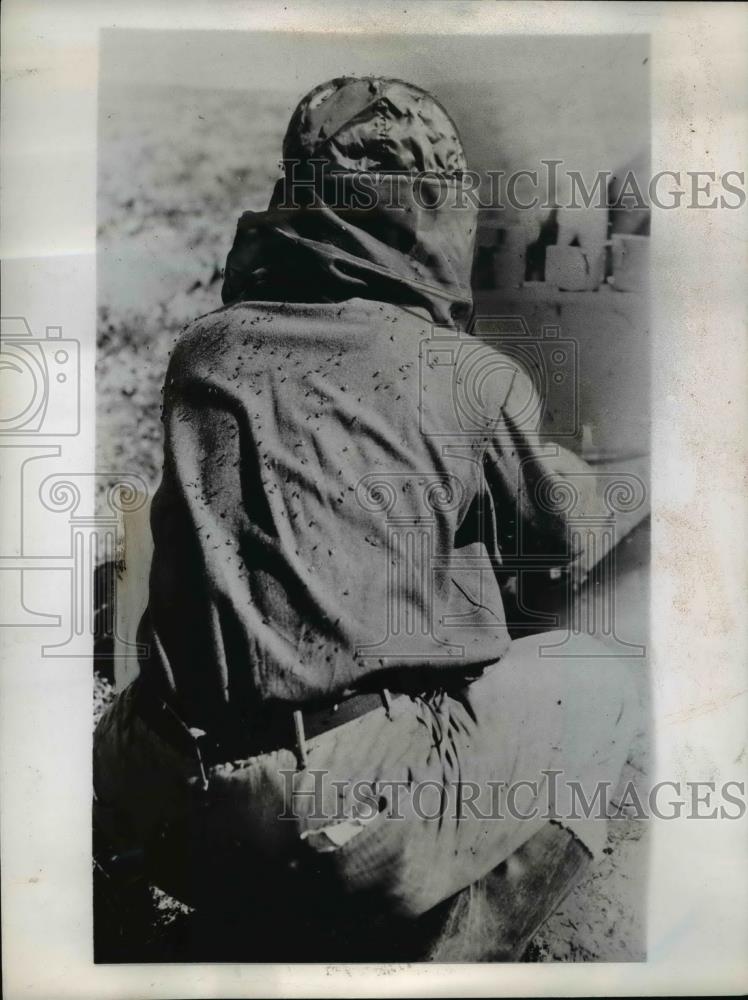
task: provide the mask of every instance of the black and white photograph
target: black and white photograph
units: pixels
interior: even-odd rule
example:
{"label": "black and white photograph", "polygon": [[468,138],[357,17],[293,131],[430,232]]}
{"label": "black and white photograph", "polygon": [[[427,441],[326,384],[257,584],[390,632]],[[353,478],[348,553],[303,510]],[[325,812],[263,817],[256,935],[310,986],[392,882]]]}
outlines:
{"label": "black and white photograph", "polygon": [[[41,659],[23,683],[2,677],[17,705],[45,690],[49,708],[7,716],[14,739],[70,746],[77,834],[51,815],[66,782],[39,778],[46,818],[25,844],[29,857],[69,858],[69,893],[79,894],[84,960],[111,998],[140,995],[133,976],[152,969],[151,996],[169,996],[180,970],[286,969],[271,995],[305,995],[293,969],[450,971],[455,985],[491,966],[490,994],[563,995],[573,987],[542,977],[563,964],[594,976],[597,995],[646,992],[649,971],[694,940],[708,912],[723,912],[725,949],[738,931],[746,858],[737,851],[746,816],[742,615],[745,494],[738,458],[745,303],[735,279],[745,259],[745,156],[722,133],[746,134],[745,92],[729,105],[724,81],[746,79],[736,43],[727,42],[728,6],[713,4],[724,73],[693,84],[691,70],[715,55],[690,46],[708,4],[681,4],[688,27],[666,56],[665,4],[573,4],[429,3],[414,11],[297,3],[262,21],[263,3],[208,17],[200,5],[95,21],[77,8],[70,26],[90,40],[64,49],[70,101],[85,101],[88,139],[59,144],[57,189],[75,163],[85,164],[85,253],[51,241],[45,257],[21,245],[5,257],[0,376],[9,389],[0,426],[5,478],[3,642],[29,641]],[[691,159],[663,157],[664,92],[672,120],[689,136]],[[705,311],[719,287],[699,249],[724,262],[723,337]],[[261,995],[259,978],[229,994],[198,972],[189,996]],[[29,102],[42,100],[45,73],[10,67],[8,88],[29,77]],[[687,107],[710,100],[725,111],[719,131]],[[731,949],[718,979],[737,984],[746,964]],[[681,830],[681,876],[667,868],[668,836]],[[6,231],[16,234],[23,210],[5,196]],[[49,892],[42,864],[20,880]],[[65,894],[50,896],[47,920],[63,914]],[[31,291],[61,292],[57,313]],[[5,106],[6,135],[27,132]],[[94,995],[69,985],[44,996]],[[679,266],[704,279],[686,290]],[[692,238],[668,235],[676,215]],[[53,30],[33,43],[54,52]]]}
{"label": "black and white photograph", "polygon": [[103,713],[93,739],[96,961],[642,961],[645,956],[646,825],[631,807],[646,793],[648,736],[649,324],[647,309],[649,208],[633,197],[649,180],[648,38],[420,38],[416,47],[392,37],[112,31],[102,38],[99,101],[97,447],[100,468],[123,474],[124,552],[99,568],[102,594],[115,594],[112,639],[96,669]]}

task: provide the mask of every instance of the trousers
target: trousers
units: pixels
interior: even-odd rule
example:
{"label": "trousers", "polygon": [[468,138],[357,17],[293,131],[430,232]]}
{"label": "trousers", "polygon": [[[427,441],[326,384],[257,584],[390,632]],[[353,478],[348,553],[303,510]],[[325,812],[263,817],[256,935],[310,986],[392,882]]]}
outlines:
{"label": "trousers", "polygon": [[377,912],[400,918],[418,917],[496,868],[550,821],[566,827],[593,858],[603,848],[606,836],[605,816],[584,806],[614,790],[637,725],[637,698],[625,661],[616,658],[594,637],[575,637],[558,648],[559,634],[549,633],[516,640],[507,654],[467,685],[427,693],[393,696],[390,703],[308,740],[304,767],[295,747],[281,747],[255,757],[220,763],[201,773],[194,759],[163,740],[137,713],[134,686],[120,693],[99,722],[94,739],[94,826],[115,851],[142,851],[151,880],[184,901],[229,907],[232,900],[280,898],[287,907],[308,906],[310,885],[330,900],[331,920],[336,912],[332,899],[374,902]]}

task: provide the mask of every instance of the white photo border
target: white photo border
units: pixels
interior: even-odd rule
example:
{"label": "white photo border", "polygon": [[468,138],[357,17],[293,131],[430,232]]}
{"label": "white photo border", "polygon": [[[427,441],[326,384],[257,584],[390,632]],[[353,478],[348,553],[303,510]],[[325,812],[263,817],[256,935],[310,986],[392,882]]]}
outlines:
{"label": "white photo border", "polygon": [[[12,535],[23,512],[21,477],[27,461],[51,448],[61,474],[77,476],[76,513],[92,515],[95,424],[96,204],[98,40],[101,28],[146,28],[400,33],[647,34],[651,37],[653,170],[745,170],[748,22],[743,5],[686,3],[360,2],[293,3],[175,0],[91,3],[86,0],[5,0],[2,25],[2,200],[3,316],[25,317],[36,340],[64,337],[78,342],[80,367],[78,433],[40,436],[28,454],[3,448],[3,535],[14,559],[41,553],[63,561],[35,581],[35,596],[56,608],[58,572],[65,572],[65,537],[31,522],[15,552]],[[648,961],[638,964],[391,966],[207,965],[95,966],[92,957],[90,817],[92,672],[90,659],[74,649],[65,660],[42,657],[45,623],[33,622],[26,628],[0,629],[0,724],[3,986],[8,998],[72,998],[304,996],[540,996],[733,993],[748,987],[748,820],[653,822],[648,911]],[[655,779],[746,779],[746,502],[745,469],[746,387],[746,211],[682,209],[653,214],[653,545],[651,658],[656,744]]]}

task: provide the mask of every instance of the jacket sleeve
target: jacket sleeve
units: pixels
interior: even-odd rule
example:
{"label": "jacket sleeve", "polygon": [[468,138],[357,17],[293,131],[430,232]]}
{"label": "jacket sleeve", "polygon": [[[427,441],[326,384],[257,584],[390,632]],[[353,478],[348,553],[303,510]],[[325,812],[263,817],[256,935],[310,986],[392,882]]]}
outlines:
{"label": "jacket sleeve", "polygon": [[528,376],[519,369],[505,398],[497,402],[499,415],[494,436],[483,457],[484,476],[495,523],[495,536],[502,559],[531,557],[538,565],[551,567],[573,562],[583,557],[589,530],[596,530],[607,515],[598,495],[597,478],[593,470],[580,458],[556,443],[541,441],[538,431],[540,408],[537,392]]}

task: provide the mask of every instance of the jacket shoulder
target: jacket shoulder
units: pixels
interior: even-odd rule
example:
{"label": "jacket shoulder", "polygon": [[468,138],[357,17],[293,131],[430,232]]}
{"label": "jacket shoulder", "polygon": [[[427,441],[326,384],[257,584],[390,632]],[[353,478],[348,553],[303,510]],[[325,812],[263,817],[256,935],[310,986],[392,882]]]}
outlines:
{"label": "jacket shoulder", "polygon": [[173,348],[168,368],[167,377],[174,378],[198,372],[204,363],[217,357],[228,341],[233,340],[249,324],[254,325],[266,318],[268,310],[265,303],[240,303],[222,307],[196,318],[182,330]]}

